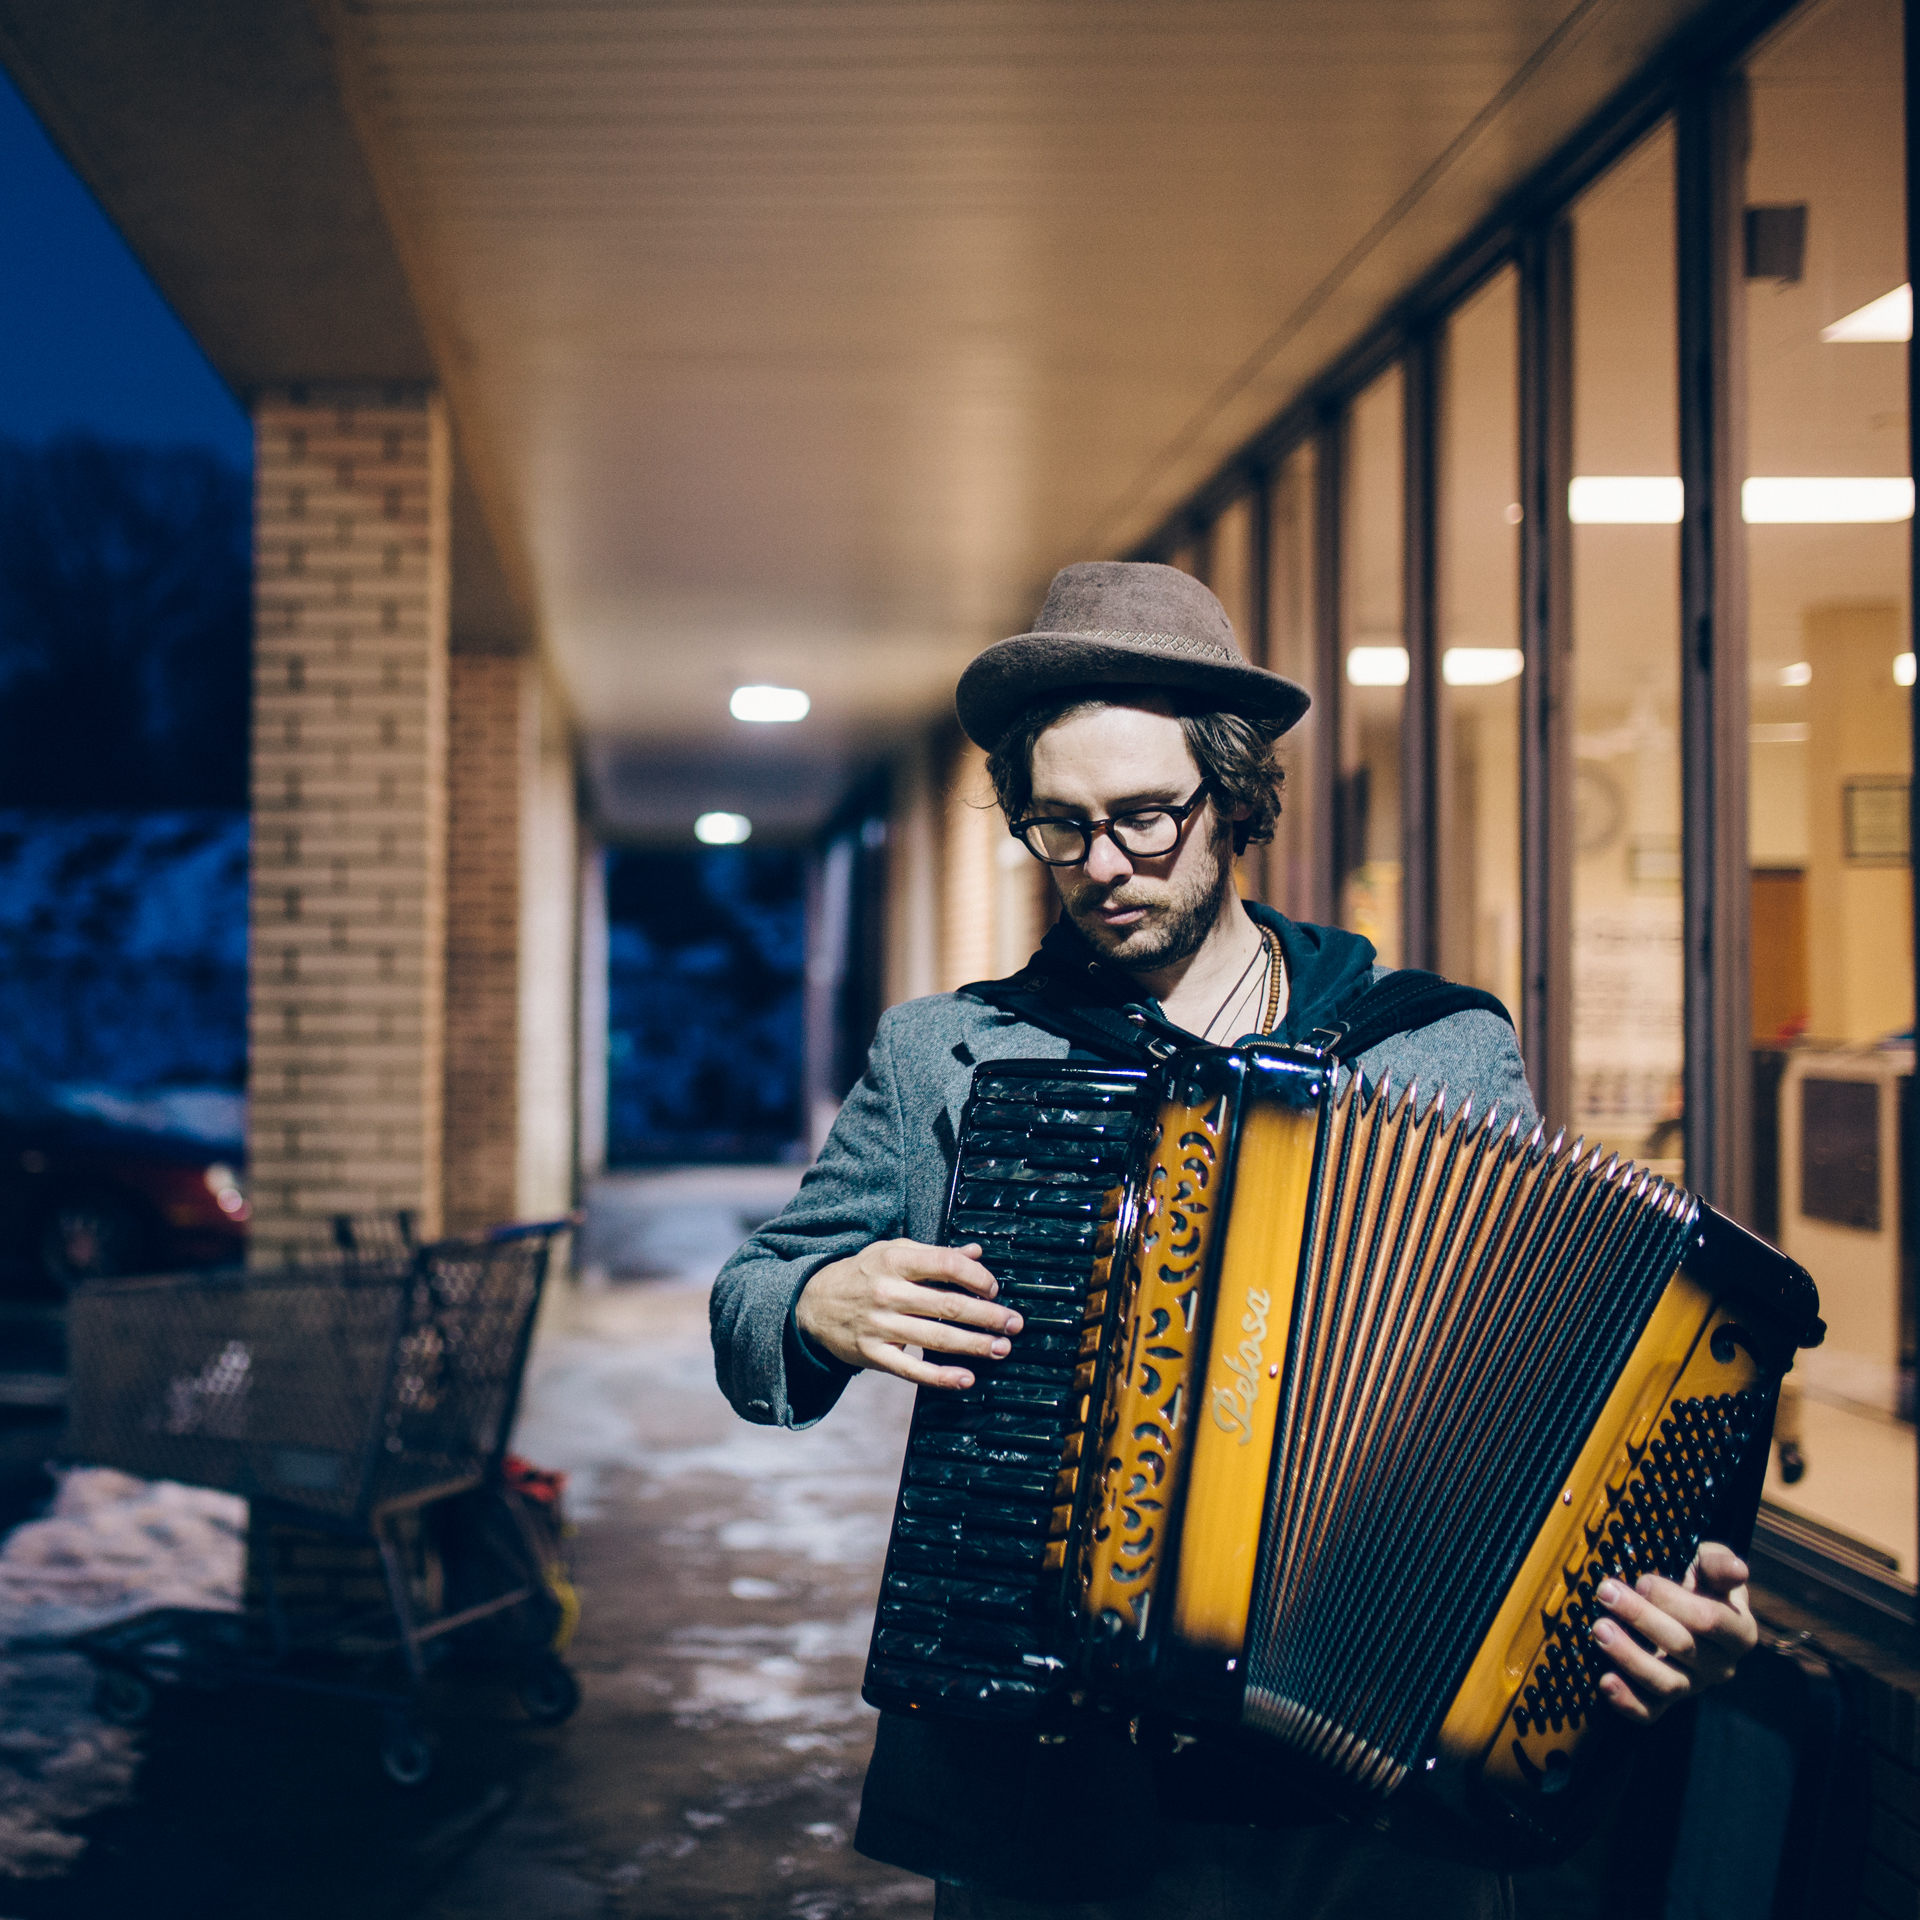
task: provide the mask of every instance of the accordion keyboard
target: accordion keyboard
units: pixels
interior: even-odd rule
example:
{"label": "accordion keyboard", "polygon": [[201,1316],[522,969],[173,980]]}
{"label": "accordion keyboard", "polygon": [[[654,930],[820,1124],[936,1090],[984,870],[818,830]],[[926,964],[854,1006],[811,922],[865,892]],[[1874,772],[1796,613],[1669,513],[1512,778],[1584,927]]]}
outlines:
{"label": "accordion keyboard", "polygon": [[1015,1061],[981,1066],[963,1118],[942,1244],[979,1243],[1004,1303],[1019,1310],[1025,1323],[1005,1361],[976,1364],[976,1386],[966,1391],[921,1389],[912,1424],[863,1693],[871,1704],[904,1712],[932,1706],[950,1715],[1007,1720],[1030,1719],[1056,1688],[1063,1669],[1054,1656],[1061,1575],[1045,1563],[1067,1429],[1075,1422],[1083,1303],[1111,1253],[1121,1187],[1147,1102],[1145,1073],[1119,1069],[1065,1069],[1053,1062]]}

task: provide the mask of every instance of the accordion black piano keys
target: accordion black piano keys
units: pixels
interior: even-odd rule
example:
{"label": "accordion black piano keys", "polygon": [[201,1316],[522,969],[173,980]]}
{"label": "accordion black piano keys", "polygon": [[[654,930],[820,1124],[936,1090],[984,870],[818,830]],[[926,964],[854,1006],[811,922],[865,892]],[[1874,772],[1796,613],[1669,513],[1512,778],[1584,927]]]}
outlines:
{"label": "accordion black piano keys", "polygon": [[944,1239],[976,1242],[1027,1328],[969,1392],[919,1395],[866,1678],[874,1705],[1054,1728],[1089,1706],[1226,1729],[1290,1757],[1323,1789],[1378,1813],[1409,1787],[1477,1827],[1546,1833],[1609,1748],[1590,1631],[1600,1579],[1685,1571],[1703,1537],[1745,1546],[1757,1511],[1778,1384],[1796,1349],[1821,1338],[1817,1297],[1805,1272],[1679,1188],[1628,1163],[1387,1086],[1367,1093],[1325,1054],[1261,1043],[1190,1053],[1150,1073],[1025,1061],[982,1066],[963,1120]]}

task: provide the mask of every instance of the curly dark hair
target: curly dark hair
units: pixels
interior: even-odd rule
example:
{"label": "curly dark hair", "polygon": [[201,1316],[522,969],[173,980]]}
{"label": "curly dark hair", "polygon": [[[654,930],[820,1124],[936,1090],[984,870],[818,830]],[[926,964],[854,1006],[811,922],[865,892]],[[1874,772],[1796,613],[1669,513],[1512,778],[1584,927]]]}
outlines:
{"label": "curly dark hair", "polygon": [[[1284,771],[1274,756],[1282,729],[1277,723],[1219,711],[1190,710],[1175,690],[1153,689],[1172,704],[1189,750],[1223,819],[1244,803],[1250,811],[1231,825],[1236,856],[1250,845],[1270,842],[1280,813]],[[1032,751],[1040,735],[1061,719],[1095,708],[1130,703],[1109,690],[1082,688],[1058,692],[1024,710],[986,760],[996,799],[1009,824],[1024,817],[1032,805]]]}

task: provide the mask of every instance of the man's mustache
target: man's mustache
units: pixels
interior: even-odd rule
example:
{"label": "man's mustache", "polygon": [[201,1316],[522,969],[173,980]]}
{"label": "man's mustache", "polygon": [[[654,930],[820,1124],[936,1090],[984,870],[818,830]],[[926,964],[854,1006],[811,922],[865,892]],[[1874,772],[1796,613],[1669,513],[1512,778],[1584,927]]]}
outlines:
{"label": "man's mustache", "polygon": [[1110,906],[1126,909],[1137,907],[1150,909],[1158,903],[1151,895],[1143,896],[1128,893],[1128,882],[1109,889],[1097,883],[1090,883],[1069,896],[1068,907],[1070,912],[1087,912]]}

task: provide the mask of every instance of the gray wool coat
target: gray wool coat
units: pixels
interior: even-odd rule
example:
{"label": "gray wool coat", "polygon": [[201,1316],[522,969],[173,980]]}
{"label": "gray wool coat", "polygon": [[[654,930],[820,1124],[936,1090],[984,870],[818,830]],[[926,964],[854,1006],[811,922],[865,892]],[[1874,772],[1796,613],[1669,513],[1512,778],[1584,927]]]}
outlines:
{"label": "gray wool coat", "polygon": [[[754,1234],[719,1274],[710,1301],[718,1380],[735,1409],[754,1422],[805,1427],[830,1409],[851,1373],[806,1349],[791,1318],[800,1291],[818,1268],[886,1237],[933,1242],[939,1234],[961,1116],[976,1066],[988,1060],[1068,1057],[1070,1042],[966,991],[907,1003],[882,1018],[867,1068],[790,1206]],[[1246,1821],[1257,1801],[1260,1826],[1310,1824],[1326,1816],[1256,1768],[1221,1763],[1208,1742],[1191,1747],[1177,1766],[1091,1733],[1054,1746],[999,1726],[882,1712],[854,1844],[866,1855],[938,1880],[1025,1901],[1108,1898],[1060,1836],[1111,1818],[1113,1806],[1132,1808],[1143,1822]],[[1470,1010],[1391,1038],[1358,1059],[1369,1084],[1415,1085],[1422,1105],[1443,1088],[1449,1111],[1463,1101],[1532,1124],[1534,1113],[1512,1028],[1494,1012]],[[1350,935],[1293,927],[1256,908],[1255,917],[1295,943],[1289,955],[1300,1005],[1289,1016],[1302,1031],[1367,976],[1371,949]]]}
{"label": "gray wool coat", "polygon": [[[901,1237],[929,1243],[937,1240],[963,1107],[978,1063],[1013,1058],[1066,1058],[1070,1043],[962,991],[908,1002],[882,1016],[865,1075],[848,1098],[793,1202],[750,1237],[720,1272],[711,1294],[711,1327],[719,1384],[736,1411],[751,1422],[808,1426],[830,1409],[848,1375],[816,1366],[806,1381],[789,1380],[788,1362],[797,1356],[787,1330],[794,1302],[815,1271],[878,1240]],[[1536,1115],[1513,1030],[1497,1014],[1472,1010],[1390,1039],[1358,1059],[1368,1085],[1416,1086],[1420,1104],[1442,1089],[1450,1112],[1462,1099],[1531,1125]]]}

